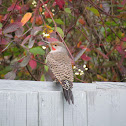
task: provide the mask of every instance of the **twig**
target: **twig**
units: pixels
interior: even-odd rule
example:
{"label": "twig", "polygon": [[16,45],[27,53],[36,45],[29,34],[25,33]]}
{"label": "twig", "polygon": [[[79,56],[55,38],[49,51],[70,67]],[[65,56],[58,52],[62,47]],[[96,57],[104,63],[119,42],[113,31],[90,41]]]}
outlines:
{"label": "twig", "polygon": [[23,36],[29,32],[29,31],[33,29],[31,28],[30,28],[21,36]]}
{"label": "twig", "polygon": [[55,30],[64,44],[70,55],[75,65],[74,57],[72,55],[65,42],[59,33],[58,31],[57,33],[57,26],[52,15],[51,15],[49,10],[45,5],[43,1],[44,0],[41,0],[41,1],[45,8],[48,12],[54,24]]}
{"label": "twig", "polygon": [[48,65],[47,64],[40,61],[33,58],[31,59],[33,60],[44,65]]}
{"label": "twig", "polygon": [[85,34],[81,31],[79,27],[74,27],[77,29],[83,34],[88,41],[90,44],[91,42],[90,41]]}
{"label": "twig", "polygon": [[74,77],[75,79],[83,83],[87,83],[86,82],[76,77]]}
{"label": "twig", "polygon": [[30,71],[27,65],[26,68],[29,73],[34,80],[37,81],[37,80]]}
{"label": "twig", "polygon": [[47,43],[48,45],[49,43],[49,42],[44,40],[42,37],[43,36],[40,36],[43,42]]}
{"label": "twig", "polygon": [[54,26],[56,30],[57,33],[57,26],[52,15],[51,14],[48,8],[46,7],[44,2],[42,1],[44,0],[41,0],[41,1],[45,8],[48,12],[54,24]]}
{"label": "twig", "polygon": [[43,21],[45,26],[46,26],[46,23],[41,13],[40,12],[40,16],[42,20]]}
{"label": "twig", "polygon": [[10,45],[13,41],[12,41],[0,52],[4,52]]}
{"label": "twig", "polygon": [[37,4],[34,14],[33,18],[34,17],[32,24],[32,29],[34,27],[36,19],[37,13],[39,9],[40,4],[40,0],[38,0]]}

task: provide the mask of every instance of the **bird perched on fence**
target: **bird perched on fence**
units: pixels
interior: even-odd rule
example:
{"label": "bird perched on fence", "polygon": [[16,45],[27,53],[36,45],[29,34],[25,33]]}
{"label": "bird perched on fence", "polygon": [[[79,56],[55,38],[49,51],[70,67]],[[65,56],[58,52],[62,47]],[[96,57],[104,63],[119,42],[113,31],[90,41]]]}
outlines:
{"label": "bird perched on fence", "polygon": [[63,90],[64,96],[66,100],[70,105],[70,100],[74,105],[74,100],[72,92],[73,82],[73,73],[71,61],[70,56],[69,58],[68,53],[65,46],[62,42],[56,41],[57,42],[53,42],[49,43],[49,48],[50,46],[51,50],[48,54],[46,58],[47,62],[47,64],[49,68],[52,72],[55,77],[62,86]]}

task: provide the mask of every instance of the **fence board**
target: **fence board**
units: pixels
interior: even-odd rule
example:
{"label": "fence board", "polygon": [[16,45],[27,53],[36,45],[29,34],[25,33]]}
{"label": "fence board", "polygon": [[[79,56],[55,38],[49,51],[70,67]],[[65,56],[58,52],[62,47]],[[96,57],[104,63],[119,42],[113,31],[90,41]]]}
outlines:
{"label": "fence board", "polygon": [[63,126],[63,100],[62,93],[58,91],[55,92],[53,91],[49,92],[43,92],[39,93],[39,126]]}
{"label": "fence board", "polygon": [[102,90],[87,92],[88,104],[88,126],[126,126],[126,98],[124,98],[126,95],[126,90],[119,90],[115,89],[117,90]]}
{"label": "fence board", "polygon": [[73,89],[74,101],[74,105],[69,105],[65,100],[63,96],[61,85],[56,84],[52,82],[40,82],[30,81],[0,80],[0,126],[126,126],[126,97],[125,99],[126,93],[126,83],[116,82],[103,82],[87,83],[89,84],[83,83],[74,83]]}
{"label": "fence board", "polygon": [[86,102],[86,93],[82,91],[78,91],[78,92],[75,91],[73,92],[74,96],[74,105],[72,104],[70,105],[64,101],[64,126],[87,126],[87,112],[86,107],[87,109]]}
{"label": "fence board", "polygon": [[27,107],[26,109],[27,113],[26,111],[27,121],[27,126],[38,126],[38,110],[39,112],[38,107],[38,93],[36,92],[30,92],[29,94],[29,91],[26,95],[28,96],[26,97],[27,99],[26,98],[27,103],[26,107]]}
{"label": "fence board", "polygon": [[[49,82],[35,81],[26,81],[22,80],[24,81],[16,80],[17,81],[13,80],[0,80],[0,90],[7,90],[20,91],[24,91],[28,92],[26,91],[35,92],[50,91],[62,91],[61,85],[59,84],[57,84],[53,82]],[[74,90],[77,91],[83,91],[92,90],[96,89],[96,84],[94,83],[74,83],[74,85],[73,92]]]}
{"label": "fence board", "polygon": [[26,126],[26,94],[21,92],[0,92],[0,125],[3,126]]}
{"label": "fence board", "polygon": [[0,126],[6,126],[7,124],[7,120],[6,122],[7,115],[6,110],[7,112],[6,105],[7,105],[6,100],[7,99],[6,96],[7,98],[6,93],[2,92],[0,92]]}

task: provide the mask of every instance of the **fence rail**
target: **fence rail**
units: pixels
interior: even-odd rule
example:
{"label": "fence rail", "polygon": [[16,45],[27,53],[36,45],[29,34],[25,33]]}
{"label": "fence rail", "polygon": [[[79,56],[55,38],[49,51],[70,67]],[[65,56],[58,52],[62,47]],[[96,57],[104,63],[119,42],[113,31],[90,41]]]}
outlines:
{"label": "fence rail", "polygon": [[0,80],[0,126],[126,126],[126,83],[116,82],[106,82],[84,83],[74,83],[73,93],[74,97],[75,105],[69,105],[64,99],[61,86],[57,84],[50,82],[29,81],[9,80]]}

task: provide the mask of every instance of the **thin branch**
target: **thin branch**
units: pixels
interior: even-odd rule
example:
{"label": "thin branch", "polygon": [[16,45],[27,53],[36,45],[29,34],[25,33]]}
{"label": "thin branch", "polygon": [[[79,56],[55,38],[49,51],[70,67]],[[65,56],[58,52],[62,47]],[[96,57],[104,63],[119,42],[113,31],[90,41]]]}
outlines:
{"label": "thin branch", "polygon": [[0,52],[3,52],[10,46],[13,41],[12,41]]}
{"label": "thin branch", "polygon": [[33,58],[31,59],[41,64],[46,65],[47,65],[47,64],[40,61]]}
{"label": "thin branch", "polygon": [[88,83],[76,77],[74,77],[75,79],[83,83]]}
{"label": "thin branch", "polygon": [[57,33],[57,26],[52,15],[51,14],[49,10],[45,5],[46,4],[42,1],[44,0],[41,0],[41,1],[45,8],[48,12],[54,24],[55,30]]}
{"label": "thin branch", "polygon": [[91,42],[85,34],[81,31],[79,27],[74,27],[77,29],[83,34],[88,41],[90,44]]}
{"label": "thin branch", "polygon": [[36,8],[34,13],[34,17],[33,15],[34,19],[33,17],[32,28],[33,28],[35,24],[36,18],[39,8],[40,4],[40,0],[38,0]]}
{"label": "thin branch", "polygon": [[26,35],[31,29],[32,31],[32,28],[29,28],[22,36]]}
{"label": "thin branch", "polygon": [[26,67],[27,71],[28,71],[32,78],[36,81],[38,81],[33,75],[30,71],[27,65]]}
{"label": "thin branch", "polygon": [[65,42],[59,33],[58,31],[57,33],[57,26],[55,21],[54,20],[54,19],[49,10],[45,5],[43,1],[44,0],[41,0],[41,1],[45,8],[48,12],[54,24],[55,30],[64,44],[70,55],[75,65],[74,57],[72,55]]}

